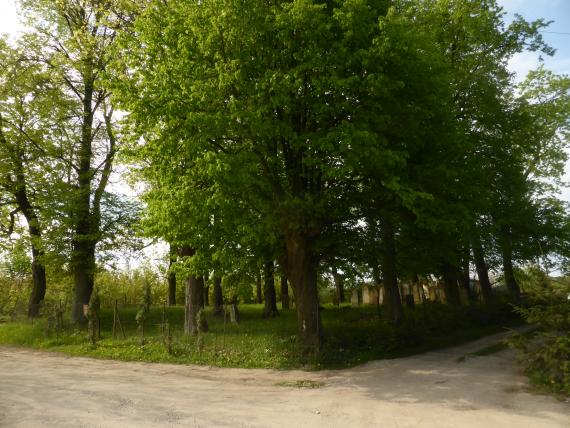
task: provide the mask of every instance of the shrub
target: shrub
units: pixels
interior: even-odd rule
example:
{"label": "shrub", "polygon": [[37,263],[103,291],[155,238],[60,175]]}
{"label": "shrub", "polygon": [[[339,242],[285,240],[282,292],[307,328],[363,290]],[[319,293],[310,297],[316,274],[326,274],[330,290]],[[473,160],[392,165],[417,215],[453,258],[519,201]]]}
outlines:
{"label": "shrub", "polygon": [[510,341],[511,346],[520,351],[520,358],[533,384],[550,391],[570,395],[570,284],[561,282],[551,283],[546,286],[536,288],[528,298],[528,308],[521,307],[515,308],[528,323],[538,326],[538,333],[532,337],[520,335]]}
{"label": "shrub", "polygon": [[[157,303],[166,301],[168,293],[166,280],[157,272],[147,267],[141,267],[128,272],[102,271],[97,273],[96,278],[96,282],[97,286],[100,291],[102,306],[107,307],[113,307],[115,299],[124,305],[136,305],[143,299],[146,292],[146,284],[150,284],[152,295],[152,301]],[[184,287],[177,287],[180,289]]]}

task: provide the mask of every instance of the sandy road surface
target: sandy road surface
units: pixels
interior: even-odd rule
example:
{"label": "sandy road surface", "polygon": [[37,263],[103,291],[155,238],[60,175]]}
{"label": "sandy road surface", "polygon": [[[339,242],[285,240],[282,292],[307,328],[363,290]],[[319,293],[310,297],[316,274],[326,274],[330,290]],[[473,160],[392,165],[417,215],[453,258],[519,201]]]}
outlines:
{"label": "sandy road surface", "polygon": [[[407,358],[372,362],[350,370],[318,372],[224,369],[157,364],[129,363],[78,358],[0,346],[0,427],[290,427],[473,427],[482,428],[501,427],[570,427],[570,403],[526,392],[526,379],[518,372],[511,350],[489,356],[468,358],[460,364],[456,358],[482,348],[498,338],[494,336],[458,347]],[[294,389],[276,385],[279,381],[309,379],[325,383],[320,389]]]}

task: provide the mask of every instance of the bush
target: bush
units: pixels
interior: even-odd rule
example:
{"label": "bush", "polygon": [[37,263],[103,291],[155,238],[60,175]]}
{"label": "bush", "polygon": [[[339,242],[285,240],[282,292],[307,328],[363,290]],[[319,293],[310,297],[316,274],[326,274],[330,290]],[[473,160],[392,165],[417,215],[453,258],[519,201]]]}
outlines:
{"label": "bush", "polygon": [[21,316],[25,316],[27,306],[27,301],[31,288],[31,279],[19,280],[15,280],[5,276],[0,276],[0,321],[4,320],[5,321]]}
{"label": "bush", "polygon": [[[157,304],[166,301],[168,294],[168,286],[165,279],[157,272],[147,267],[141,267],[129,272],[122,272],[102,271],[97,273],[95,280],[100,293],[102,306],[107,307],[113,307],[115,299],[124,305],[137,305],[145,295],[145,284],[149,284],[152,293],[151,300]],[[179,286],[179,289],[184,288]]]}
{"label": "bush", "polygon": [[556,282],[536,289],[529,295],[527,308],[520,307],[516,309],[528,323],[536,325],[539,329],[536,335],[532,337],[520,335],[510,341],[511,346],[519,350],[522,363],[533,384],[550,391],[570,395],[570,283]]}

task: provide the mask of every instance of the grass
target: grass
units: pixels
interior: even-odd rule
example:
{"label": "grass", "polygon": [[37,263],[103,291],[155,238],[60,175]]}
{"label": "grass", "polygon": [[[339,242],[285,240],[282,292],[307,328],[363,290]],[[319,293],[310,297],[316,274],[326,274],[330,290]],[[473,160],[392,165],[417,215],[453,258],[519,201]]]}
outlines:
{"label": "grass", "polygon": [[276,383],[275,385],[277,386],[297,388],[299,389],[304,388],[314,389],[323,387],[325,383],[305,379],[305,380],[288,381],[284,381]]}
{"label": "grass", "polygon": [[521,322],[504,307],[484,308],[480,307],[456,308],[434,303],[407,310],[404,323],[395,327],[381,320],[375,307],[342,307],[325,306],[322,315],[325,343],[319,354],[313,355],[300,352],[296,337],[296,317],[294,311],[281,311],[277,319],[261,319],[262,305],[240,305],[241,321],[240,325],[224,324],[223,319],[211,315],[211,310],[206,310],[210,331],[200,338],[183,336],[182,331],[184,307],[168,307],[165,314],[173,336],[171,352],[167,349],[161,331],[162,308],[152,308],[145,329],[145,344],[141,347],[135,320],[137,308],[120,308],[120,316],[127,338],[111,338],[113,315],[112,309],[103,309],[101,315],[101,340],[94,346],[89,343],[86,331],[67,326],[59,334],[46,328],[46,320],[12,322],[0,324],[0,343],[61,352],[70,355],[133,361],[212,365],[221,367],[272,368],[282,369],[297,368],[315,369],[351,367],[371,360],[404,356],[454,345],[500,331],[505,327]]}
{"label": "grass", "polygon": [[464,362],[469,358],[477,356],[487,356],[495,354],[500,352],[508,348],[508,344],[503,341],[497,343],[487,346],[476,351],[462,356],[456,359],[456,362],[460,363]]}

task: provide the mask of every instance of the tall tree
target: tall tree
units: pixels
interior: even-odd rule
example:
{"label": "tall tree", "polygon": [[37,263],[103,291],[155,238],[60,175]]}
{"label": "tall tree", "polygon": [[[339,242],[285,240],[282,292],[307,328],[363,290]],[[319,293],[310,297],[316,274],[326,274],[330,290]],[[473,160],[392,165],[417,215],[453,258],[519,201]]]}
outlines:
{"label": "tall tree", "polygon": [[281,274],[280,281],[281,301],[283,310],[286,310],[290,309],[289,287],[287,277],[285,274]]}
{"label": "tall tree", "polygon": [[171,245],[169,247],[169,267],[167,280],[168,282],[168,303],[170,307],[176,305],[176,297],[177,281],[176,274],[173,269],[173,266],[177,259],[177,252],[176,248]]}
{"label": "tall tree", "polygon": [[276,300],[275,280],[274,279],[275,267],[273,261],[267,261],[264,265],[264,303],[263,318],[275,318],[278,314]]}
{"label": "tall tree", "polygon": [[61,125],[69,113],[70,100],[51,78],[49,70],[45,64],[34,61],[33,57],[40,50],[36,37],[28,36],[12,47],[4,40],[0,38],[0,61],[3,65],[0,75],[0,196],[3,205],[11,206],[9,222],[13,227],[16,215],[21,215],[25,218],[31,250],[31,266],[33,285],[28,307],[28,316],[32,318],[37,316],[46,292],[46,230],[52,230],[57,227],[50,217],[57,200],[61,201],[57,194],[61,177],[68,169],[60,157],[62,136],[68,131]]}
{"label": "tall tree", "polygon": [[[422,52],[430,49],[429,34],[412,30],[410,17],[387,11],[388,1],[326,3],[307,1],[249,2],[246,8],[240,0],[229,0],[221,3],[154,2],[137,21],[134,33],[124,37],[131,55],[122,58],[124,78],[117,86],[134,128],[146,143],[139,156],[151,170],[162,164],[161,177],[171,174],[173,156],[185,153],[186,176],[194,175],[198,166],[206,168],[208,179],[200,181],[213,192],[193,209],[202,220],[212,215],[212,194],[226,194],[240,207],[254,204],[261,217],[281,234],[285,242],[286,273],[295,294],[299,337],[308,348],[318,348],[322,338],[317,285],[317,273],[327,229],[354,217],[352,192],[362,180],[362,165],[369,171],[380,170],[377,182],[411,204],[415,191],[399,184],[401,167],[407,155],[404,141],[423,128],[437,100],[424,89],[437,84],[438,93],[447,87],[436,63]],[[239,228],[253,230],[249,216],[235,219]],[[223,218],[237,214],[234,206],[220,213]],[[204,238],[201,231],[193,240]],[[414,89],[423,95],[411,96]]]}
{"label": "tall tree", "polygon": [[76,106],[67,121],[68,127],[77,129],[78,139],[70,142],[69,150],[66,155],[73,168],[74,176],[70,177],[72,190],[71,203],[68,209],[72,232],[72,247],[71,264],[74,280],[74,295],[72,311],[72,319],[77,322],[85,322],[83,306],[88,305],[94,283],[96,248],[103,235],[102,212],[107,196],[106,189],[110,179],[117,150],[117,141],[112,108],[109,99],[110,93],[103,84],[111,47],[115,38],[117,28],[124,25],[126,16],[119,6],[120,1],[98,0],[27,1],[22,0],[23,10],[43,45],[43,49],[37,60],[48,65],[53,80],[58,82],[71,95],[76,98]]}

